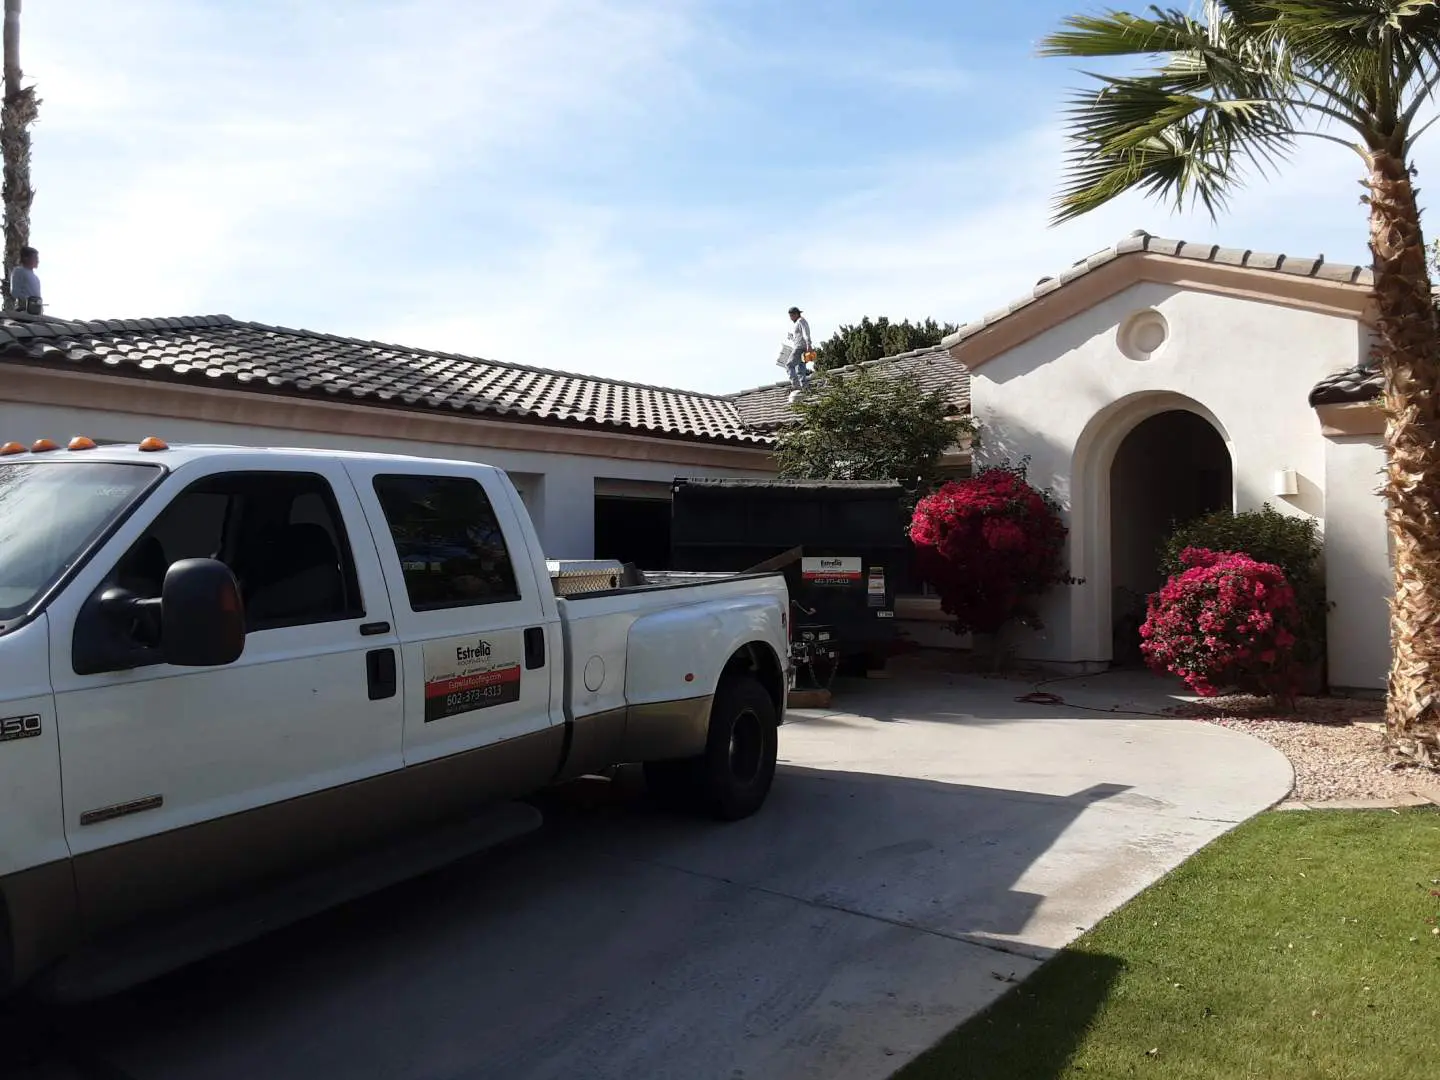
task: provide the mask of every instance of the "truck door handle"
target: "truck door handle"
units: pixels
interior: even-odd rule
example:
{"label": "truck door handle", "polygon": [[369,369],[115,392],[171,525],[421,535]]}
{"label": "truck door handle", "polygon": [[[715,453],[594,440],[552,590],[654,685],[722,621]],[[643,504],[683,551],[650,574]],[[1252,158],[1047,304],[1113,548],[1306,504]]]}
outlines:
{"label": "truck door handle", "polygon": [[543,627],[534,627],[525,629],[524,636],[525,664],[526,670],[532,670],[544,667],[546,661],[545,652],[545,636]]}
{"label": "truck door handle", "polygon": [[397,669],[394,649],[386,648],[371,651],[366,654],[366,663],[369,699],[373,701],[394,697],[397,692]]}

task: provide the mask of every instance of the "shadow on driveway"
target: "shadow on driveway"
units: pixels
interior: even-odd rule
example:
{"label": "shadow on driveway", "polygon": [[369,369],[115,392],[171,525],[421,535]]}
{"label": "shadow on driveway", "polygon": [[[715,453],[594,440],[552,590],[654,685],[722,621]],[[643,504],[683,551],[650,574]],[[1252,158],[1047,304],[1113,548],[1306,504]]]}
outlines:
{"label": "shadow on driveway", "polygon": [[[893,1080],[958,1080],[953,1068],[957,1059],[969,1063],[964,1076],[971,1080],[1063,1080],[1079,1075],[1070,1062],[1124,970],[1124,961],[1112,955],[1065,951],[1054,958],[1038,976],[1013,989],[1006,997],[904,1068]],[[1037,989],[1040,983],[1065,986],[1066,993],[1060,998],[1052,992],[1042,998]],[[1022,1024],[1030,1036],[1021,1044],[1014,1038],[1014,1029]]]}
{"label": "shadow on driveway", "polygon": [[747,821],[725,826],[667,816],[651,809],[631,779],[579,782],[543,796],[547,828],[516,844],[362,900],[113,999],[39,1018],[54,1035],[48,1051],[64,1058],[83,1046],[133,1080],[297,1080],[314,1077],[519,1080],[653,1078],[882,1078],[1035,968],[1037,960],[974,943],[987,934],[1021,934],[1042,899],[1015,886],[1086,809],[1128,788],[1102,783],[1063,797],[878,775],[792,767],[782,770],[767,808]]}

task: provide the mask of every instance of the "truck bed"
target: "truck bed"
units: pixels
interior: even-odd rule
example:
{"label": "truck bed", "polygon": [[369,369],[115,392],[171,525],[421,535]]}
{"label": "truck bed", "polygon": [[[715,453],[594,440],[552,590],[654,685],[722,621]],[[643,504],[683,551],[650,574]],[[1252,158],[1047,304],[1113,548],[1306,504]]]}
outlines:
{"label": "truck bed", "polygon": [[631,565],[605,560],[550,560],[547,564],[556,596],[567,600],[587,600],[606,596],[623,595],[719,584],[725,582],[755,581],[782,575],[775,571],[754,572],[655,571],[638,569]]}

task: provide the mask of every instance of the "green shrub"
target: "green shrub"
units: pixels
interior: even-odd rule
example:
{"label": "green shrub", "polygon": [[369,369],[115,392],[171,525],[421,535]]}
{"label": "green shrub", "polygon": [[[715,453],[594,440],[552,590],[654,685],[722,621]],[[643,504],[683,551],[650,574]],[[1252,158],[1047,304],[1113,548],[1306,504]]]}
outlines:
{"label": "green shrub", "polygon": [[1169,578],[1184,571],[1180,556],[1186,548],[1203,548],[1219,552],[1242,552],[1258,562],[1278,565],[1294,589],[1301,617],[1295,656],[1298,663],[1309,664],[1324,658],[1326,645],[1326,616],[1328,609],[1323,572],[1320,563],[1323,546],[1317,522],[1312,518],[1283,514],[1267,503],[1258,511],[1235,514],[1225,509],[1180,525],[1163,545],[1160,554],[1161,571]]}

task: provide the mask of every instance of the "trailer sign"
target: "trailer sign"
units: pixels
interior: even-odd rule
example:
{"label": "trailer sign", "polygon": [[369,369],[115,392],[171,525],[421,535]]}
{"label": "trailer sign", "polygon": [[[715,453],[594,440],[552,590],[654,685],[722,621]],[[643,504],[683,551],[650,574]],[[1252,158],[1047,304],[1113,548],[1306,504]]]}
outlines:
{"label": "trailer sign", "polygon": [[857,584],[862,580],[862,557],[804,557],[802,561],[802,578],[805,583],[820,586],[847,586]]}
{"label": "trailer sign", "polygon": [[872,566],[869,571],[867,586],[867,602],[869,607],[876,608],[884,608],[886,597],[886,584],[884,567]]}

